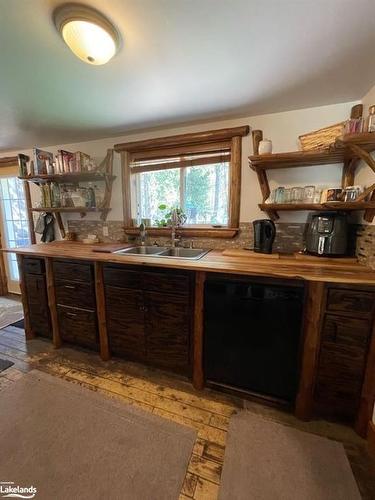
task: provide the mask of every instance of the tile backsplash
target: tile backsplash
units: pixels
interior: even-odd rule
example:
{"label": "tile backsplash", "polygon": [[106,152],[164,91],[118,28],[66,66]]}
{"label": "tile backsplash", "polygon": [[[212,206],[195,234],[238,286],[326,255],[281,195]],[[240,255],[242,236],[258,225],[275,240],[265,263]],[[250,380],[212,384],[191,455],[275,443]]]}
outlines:
{"label": "tile backsplash", "polygon": [[[68,227],[69,231],[75,232],[79,240],[85,238],[90,234],[95,234],[101,242],[115,243],[116,242],[126,242],[130,241],[123,228],[124,224],[123,221],[110,221],[104,222],[100,221],[68,220]],[[304,246],[303,242],[306,223],[288,223],[276,222],[276,237],[273,248],[275,252],[288,253],[292,253],[301,250]],[[352,247],[361,262],[370,266],[375,269],[375,226],[363,225],[351,225],[351,233]],[[253,227],[251,223],[240,223],[240,230],[237,236],[231,239],[211,238],[188,238],[188,240],[193,240],[195,247],[211,248],[216,249],[253,247]],[[151,244],[155,241],[159,244],[168,243],[168,238],[150,236],[149,240]],[[103,236],[103,226],[107,226],[108,230],[108,237]]]}

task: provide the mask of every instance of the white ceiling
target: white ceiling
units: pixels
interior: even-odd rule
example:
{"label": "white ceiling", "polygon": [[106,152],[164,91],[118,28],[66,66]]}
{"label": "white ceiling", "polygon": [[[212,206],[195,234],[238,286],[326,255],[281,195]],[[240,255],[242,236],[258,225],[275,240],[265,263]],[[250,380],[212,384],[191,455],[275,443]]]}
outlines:
{"label": "white ceiling", "polygon": [[355,100],[362,97],[375,82],[375,0],[104,0],[81,1],[100,10],[116,24],[124,39],[123,47],[116,57],[105,66],[89,66],[73,56],[56,31],[50,17],[54,7],[64,2],[53,0],[0,0],[0,150],[71,142],[116,135],[126,131],[208,118],[260,114]]}

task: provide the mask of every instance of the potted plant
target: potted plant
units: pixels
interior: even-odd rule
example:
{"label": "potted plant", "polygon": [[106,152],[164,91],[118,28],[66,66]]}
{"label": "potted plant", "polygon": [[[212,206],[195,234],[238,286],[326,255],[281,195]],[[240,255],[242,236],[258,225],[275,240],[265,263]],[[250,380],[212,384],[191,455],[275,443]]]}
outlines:
{"label": "potted plant", "polygon": [[185,223],[187,219],[186,215],[182,209],[177,207],[169,207],[165,204],[161,204],[157,207],[161,213],[161,217],[155,221],[158,227],[166,227],[171,226],[172,220],[172,211],[175,210],[177,217],[177,226],[181,226]]}

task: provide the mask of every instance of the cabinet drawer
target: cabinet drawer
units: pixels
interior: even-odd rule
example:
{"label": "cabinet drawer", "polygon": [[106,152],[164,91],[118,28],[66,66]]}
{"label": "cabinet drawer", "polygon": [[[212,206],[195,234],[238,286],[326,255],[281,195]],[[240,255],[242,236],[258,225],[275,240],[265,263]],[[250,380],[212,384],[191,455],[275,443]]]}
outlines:
{"label": "cabinet drawer", "polygon": [[171,271],[167,270],[163,272],[159,270],[155,271],[151,270],[143,271],[143,287],[145,290],[163,293],[168,293],[180,295],[188,295],[190,290],[190,275],[186,273]]}
{"label": "cabinet drawer", "polygon": [[365,291],[338,289],[333,288],[328,290],[327,309],[328,311],[341,312],[350,312],[361,316],[365,315],[370,316],[374,307],[375,301],[375,293]]}
{"label": "cabinet drawer", "polygon": [[95,312],[82,310],[80,309],[67,307],[59,305],[57,309],[59,327],[62,340],[93,349],[98,350],[99,346],[99,342],[97,330],[96,317]]}
{"label": "cabinet drawer", "polygon": [[64,280],[80,282],[89,282],[93,280],[93,268],[92,264],[87,262],[54,260],[53,263],[53,268],[54,276],[56,280]]}
{"label": "cabinet drawer", "polygon": [[104,274],[104,281],[105,285],[108,285],[123,288],[138,289],[142,289],[142,272],[140,268],[131,268],[124,266],[109,265],[105,265],[103,270]]}
{"label": "cabinet drawer", "polygon": [[88,283],[82,283],[69,281],[57,280],[55,282],[56,298],[57,304],[62,305],[87,309],[95,310],[96,306],[94,284],[90,282]]}
{"label": "cabinet drawer", "polygon": [[334,349],[347,349],[353,354],[357,351],[365,352],[367,349],[371,328],[370,322],[366,319],[352,318],[330,314],[326,314],[324,320],[321,334],[322,348],[326,344],[334,346]]}
{"label": "cabinet drawer", "polygon": [[29,257],[25,257],[23,261],[23,267],[25,272],[27,273],[40,274],[44,274],[45,272],[45,263],[43,259],[33,258]]}

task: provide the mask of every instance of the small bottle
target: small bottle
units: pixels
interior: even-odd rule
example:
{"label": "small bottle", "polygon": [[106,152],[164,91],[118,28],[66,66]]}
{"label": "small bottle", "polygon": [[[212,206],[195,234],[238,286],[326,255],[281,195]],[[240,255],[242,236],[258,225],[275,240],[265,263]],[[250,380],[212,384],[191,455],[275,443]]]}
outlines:
{"label": "small bottle", "polygon": [[96,207],[95,194],[95,192],[92,186],[92,183],[89,183],[89,186],[87,190],[87,206],[91,208],[92,208]]}
{"label": "small bottle", "polygon": [[95,201],[96,207],[100,208],[101,206],[102,208],[103,200],[103,193],[101,189],[96,185],[94,185]]}
{"label": "small bottle", "polygon": [[369,107],[369,114],[366,120],[366,128],[367,132],[375,132],[375,105],[373,105]]}

